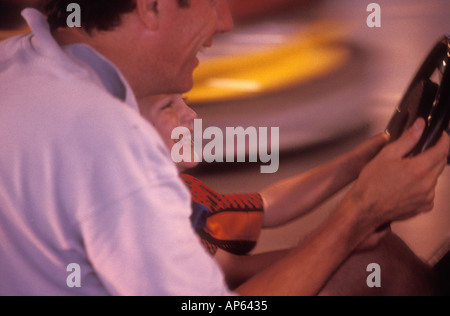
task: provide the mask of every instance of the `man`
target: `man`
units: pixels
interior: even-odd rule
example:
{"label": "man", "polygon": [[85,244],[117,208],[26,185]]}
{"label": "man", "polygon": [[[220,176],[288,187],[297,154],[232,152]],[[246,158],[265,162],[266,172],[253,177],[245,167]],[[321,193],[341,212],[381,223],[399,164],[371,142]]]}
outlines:
{"label": "man", "polygon": [[[51,33],[43,17],[35,11],[24,12],[33,33],[3,42],[0,47],[0,143],[2,147],[0,158],[0,294],[63,295],[230,295],[217,264],[203,251],[189,225],[190,199],[159,136],[138,114],[136,98],[162,93],[184,92],[192,88],[192,71],[198,65],[197,52],[211,45],[213,34],[230,30],[233,23],[225,0],[153,0],[81,1],[83,28],[66,28],[67,5],[73,1],[49,0],[47,4]],[[424,122],[419,120],[399,141],[386,147],[363,171],[353,188],[325,223],[287,256],[255,276],[235,290],[240,295],[316,295],[336,269],[382,225],[431,210],[437,178],[443,171],[450,145],[449,137],[444,135],[436,146],[421,156],[411,159],[403,159],[418,140],[424,128]],[[377,150],[387,141],[381,135],[372,147]]]}
{"label": "man", "polygon": [[[59,46],[49,31],[45,18],[36,11],[24,12],[33,33],[1,43],[1,132],[0,141],[5,155],[1,158],[0,229],[0,295],[186,295],[230,295],[224,283],[221,271],[200,246],[187,221],[190,215],[190,200],[188,192],[178,178],[177,172],[157,133],[138,114],[135,96],[159,92],[170,83],[172,89],[190,89],[192,85],[192,72],[197,63],[195,55],[199,49],[210,44],[213,34],[231,28],[218,20],[227,17],[222,2],[218,5],[209,1],[197,1],[188,10],[181,1],[137,1],[138,9],[130,8],[129,1],[115,1],[115,6],[109,1],[95,1],[93,10],[107,20],[107,26],[100,23],[95,25],[110,31],[87,28],[83,30],[54,30],[55,37],[62,42],[88,42],[117,64],[132,86],[133,92],[120,71],[102,56],[86,45]],[[174,39],[175,34],[196,37],[199,29],[204,32],[192,48]],[[186,34],[185,27],[194,15],[199,17],[190,30],[196,34]],[[61,15],[53,5],[60,2],[50,2],[51,21]],[[118,7],[123,12],[121,27],[114,28]],[[80,2],[85,14],[93,1]],[[171,47],[163,37],[174,38]],[[172,55],[173,63],[168,60],[168,54]],[[171,23],[176,18],[181,24]]]}

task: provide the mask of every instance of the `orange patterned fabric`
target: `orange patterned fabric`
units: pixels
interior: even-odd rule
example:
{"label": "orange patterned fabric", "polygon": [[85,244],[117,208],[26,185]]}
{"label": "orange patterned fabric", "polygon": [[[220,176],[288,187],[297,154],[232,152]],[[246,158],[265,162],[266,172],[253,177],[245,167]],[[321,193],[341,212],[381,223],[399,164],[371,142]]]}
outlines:
{"label": "orange patterned fabric", "polygon": [[256,245],[262,229],[264,213],[263,206],[263,201],[260,194],[231,194],[223,195],[216,192],[199,180],[189,175],[182,175],[181,177],[188,187],[192,195],[192,204],[193,212],[191,218],[192,225],[197,233],[200,237],[203,244],[212,255],[215,255],[219,248],[237,255],[244,255],[249,253]]}

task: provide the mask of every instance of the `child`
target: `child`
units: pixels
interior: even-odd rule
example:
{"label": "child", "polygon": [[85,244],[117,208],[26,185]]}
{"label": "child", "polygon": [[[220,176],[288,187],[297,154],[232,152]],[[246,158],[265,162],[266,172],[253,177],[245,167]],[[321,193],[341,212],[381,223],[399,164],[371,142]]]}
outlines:
{"label": "child", "polygon": [[[260,234],[263,224],[263,201],[260,194],[235,194],[223,195],[217,193],[200,181],[182,172],[197,165],[194,158],[195,154],[194,144],[191,140],[192,158],[177,164],[181,177],[191,191],[193,212],[191,219],[192,226],[200,237],[203,244],[211,255],[216,255],[219,248],[236,255],[244,255],[250,252],[255,246]],[[180,140],[173,140],[171,136],[174,128],[179,127],[187,127],[193,136],[193,122],[197,116],[195,112],[187,106],[181,95],[154,96],[141,103],[141,114],[158,130],[169,150]]]}
{"label": "child", "polygon": [[[197,179],[181,173],[196,166],[194,157],[195,153],[193,140],[191,143],[192,159],[177,164],[182,178],[192,193],[193,205],[192,224],[206,249],[214,256],[223,269],[230,287],[237,286],[259,272],[270,266],[286,255],[289,251],[281,251],[249,256],[241,256],[249,253],[255,246],[262,228],[272,228],[281,226],[309,213],[317,206],[356,179],[365,165],[373,158],[386,143],[386,138],[380,135],[360,146],[353,151],[336,159],[328,164],[306,173],[275,184],[258,193],[222,195],[216,192]],[[172,131],[178,127],[186,127],[193,134],[194,124],[197,114],[186,104],[181,95],[159,95],[140,100],[141,114],[156,128],[169,150],[180,140],[186,141],[187,137],[182,137],[178,140],[172,140]],[[387,235],[385,230],[369,240],[363,247],[368,247],[379,242],[382,236]]]}

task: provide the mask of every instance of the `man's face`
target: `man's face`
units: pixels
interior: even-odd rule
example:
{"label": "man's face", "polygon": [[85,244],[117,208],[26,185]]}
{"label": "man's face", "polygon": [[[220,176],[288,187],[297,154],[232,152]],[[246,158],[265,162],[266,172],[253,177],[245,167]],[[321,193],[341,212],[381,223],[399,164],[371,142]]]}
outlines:
{"label": "man's face", "polygon": [[164,1],[159,2],[161,6],[160,15],[160,27],[159,56],[158,71],[160,78],[165,81],[166,92],[179,93],[183,93],[189,91],[193,86],[193,72],[199,63],[197,56],[200,51],[212,45],[213,37],[215,34],[225,32],[231,30],[233,26],[232,18],[228,6],[227,0],[191,0],[190,8],[180,8],[176,0]]}

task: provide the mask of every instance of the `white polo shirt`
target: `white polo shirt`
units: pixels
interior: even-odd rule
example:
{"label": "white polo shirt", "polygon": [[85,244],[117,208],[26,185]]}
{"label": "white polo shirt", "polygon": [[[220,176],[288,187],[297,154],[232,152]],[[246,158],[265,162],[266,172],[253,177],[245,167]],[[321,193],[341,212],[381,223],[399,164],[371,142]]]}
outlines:
{"label": "white polo shirt", "polygon": [[0,295],[230,295],[219,267],[201,246],[190,225],[190,195],[180,180],[167,150],[156,131],[139,115],[134,95],[118,70],[110,63],[88,46],[76,45],[61,48],[52,37],[44,16],[30,8],[23,13],[33,33],[10,39],[0,45]]}

